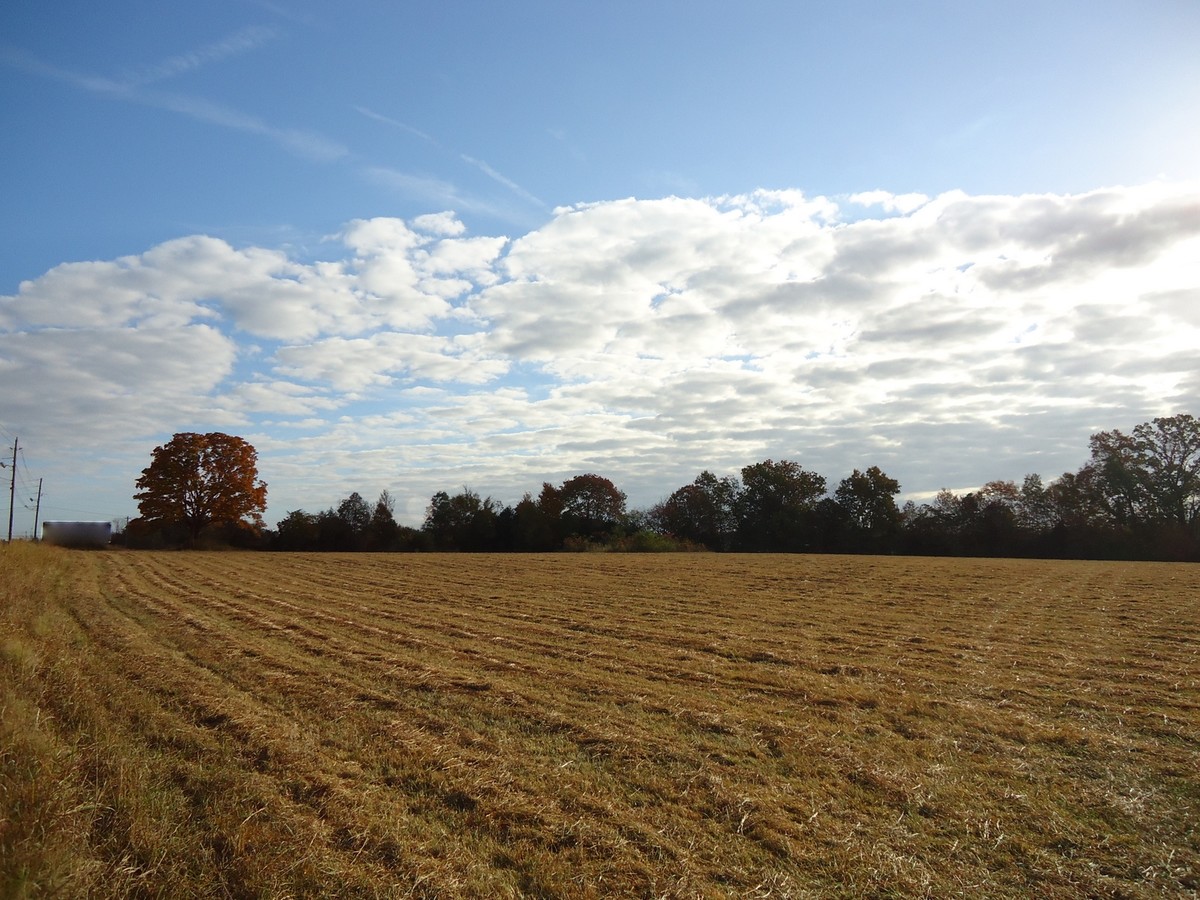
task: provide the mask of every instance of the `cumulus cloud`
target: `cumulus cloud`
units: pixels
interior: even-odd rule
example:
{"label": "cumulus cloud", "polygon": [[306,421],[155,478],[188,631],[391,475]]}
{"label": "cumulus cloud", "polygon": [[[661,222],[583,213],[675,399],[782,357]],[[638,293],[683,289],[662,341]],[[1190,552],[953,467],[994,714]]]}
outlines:
{"label": "cumulus cloud", "polygon": [[322,506],[348,490],[409,492],[415,518],[432,492],[465,484],[510,500],[548,480],[592,469],[610,475],[639,503],[651,502],[708,467],[725,473],[768,456],[794,458],[835,482],[853,468],[879,464],[914,494],[1039,471],[1049,478],[1084,461],[1088,433],[1199,407],[1194,349],[1200,342],[1200,186],[1154,184],[1071,196],[853,195],[847,202],[882,214],[847,218],[833,201],[788,191],[719,198],[630,199],[560,208],[544,227],[518,237],[472,236],[456,213],[350,221],[336,236],[344,249],[329,259],[301,262],[274,248],[234,247],[211,236],[183,237],[117,260],[64,263],[0,299],[0,367],[7,383],[30,386],[0,397],[0,420],[33,436],[104,443],[116,428],[151,441],[179,430],[233,423],[256,440],[278,509]]}
{"label": "cumulus cloud", "polygon": [[508,368],[507,361],[480,354],[479,339],[472,335],[444,336],[388,331],[357,339],[332,338],[306,345],[285,347],[276,354],[279,372],[287,377],[327,384],[337,391],[357,393],[373,385],[387,385],[394,382],[393,373],[408,376],[409,380],[450,381],[466,385],[484,384],[503,374]]}
{"label": "cumulus cloud", "polygon": [[849,197],[849,202],[864,206],[878,206],[886,212],[898,212],[907,214],[912,212],[930,200],[926,195],[918,193],[895,194],[882,190],[856,193]]}
{"label": "cumulus cloud", "polygon": [[440,213],[426,214],[414,218],[412,224],[415,229],[434,235],[443,236],[456,236],[464,233],[466,227],[452,211],[444,211]]}
{"label": "cumulus cloud", "polygon": [[234,342],[209,325],[191,324],[178,327],[151,326],[106,328],[46,329],[0,333],[0,369],[11,387],[0,402],[0,419],[55,441],[87,446],[101,444],[117,435],[156,433],[166,417],[179,421],[209,418],[214,408],[209,394],[231,373],[237,352]]}

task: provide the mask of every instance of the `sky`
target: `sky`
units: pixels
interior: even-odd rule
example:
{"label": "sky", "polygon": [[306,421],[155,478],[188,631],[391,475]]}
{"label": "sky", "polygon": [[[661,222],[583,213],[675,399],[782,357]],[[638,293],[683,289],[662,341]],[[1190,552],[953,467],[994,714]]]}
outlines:
{"label": "sky", "polygon": [[236,433],[257,447],[271,526],[295,508],[319,513],[357,490],[371,503],[386,488],[403,523],[419,526],[432,493],[467,488],[507,504],[580,473],[605,475],[645,509],[706,469],[726,476],[762,459],[792,459],[836,482],[874,464],[901,482],[903,500],[1039,473],[1048,481],[1087,462],[1089,435],[1200,407],[1200,5],[1189,0],[980,2],[535,2],[216,0],[202,4],[6,1],[0,21],[0,461],[18,444],[14,536],[31,533],[39,482],[42,520],[136,517],[135,483],[155,447],[184,431]]}

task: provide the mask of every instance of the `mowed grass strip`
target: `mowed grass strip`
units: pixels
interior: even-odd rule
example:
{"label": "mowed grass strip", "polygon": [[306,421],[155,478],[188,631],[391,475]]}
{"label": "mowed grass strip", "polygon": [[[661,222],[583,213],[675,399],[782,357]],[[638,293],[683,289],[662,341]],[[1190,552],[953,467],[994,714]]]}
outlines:
{"label": "mowed grass strip", "polygon": [[758,555],[302,555],[76,552],[14,544],[0,552],[0,885],[3,896],[696,896],[1163,896],[1200,890],[1200,569],[1187,565]]}

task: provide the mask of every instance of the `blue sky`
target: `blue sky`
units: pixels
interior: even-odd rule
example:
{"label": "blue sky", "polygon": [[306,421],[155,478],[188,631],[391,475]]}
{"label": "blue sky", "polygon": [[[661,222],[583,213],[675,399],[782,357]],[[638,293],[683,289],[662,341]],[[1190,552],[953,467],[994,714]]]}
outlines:
{"label": "blue sky", "polygon": [[[767,457],[796,459],[835,482],[857,467],[879,464],[913,495],[1038,472],[1049,479],[1084,462],[1089,433],[1197,408],[1200,252],[1200,7],[1191,2],[1087,3],[340,3],[267,2],[44,4],[13,0],[0,11],[0,354],[0,438],[21,437],[21,494],[45,478],[44,518],[105,518],[135,514],[131,487],[153,448],[180,430],[228,430],[257,445],[274,523],[291,509],[323,510],[351,492],[393,492],[401,518],[416,524],[432,491],[469,486],[504,502],[586,470],[607,475],[645,507],[708,468],[724,475]],[[33,525],[22,499],[16,531]]]}

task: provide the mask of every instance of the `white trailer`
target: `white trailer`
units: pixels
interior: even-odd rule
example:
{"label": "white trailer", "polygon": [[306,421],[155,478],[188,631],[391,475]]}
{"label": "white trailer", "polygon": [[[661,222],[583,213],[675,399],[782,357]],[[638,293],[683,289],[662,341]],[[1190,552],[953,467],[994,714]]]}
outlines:
{"label": "white trailer", "polygon": [[82,548],[107,546],[110,542],[112,534],[112,523],[108,521],[45,521],[42,526],[42,539],[44,543],[61,546]]}

